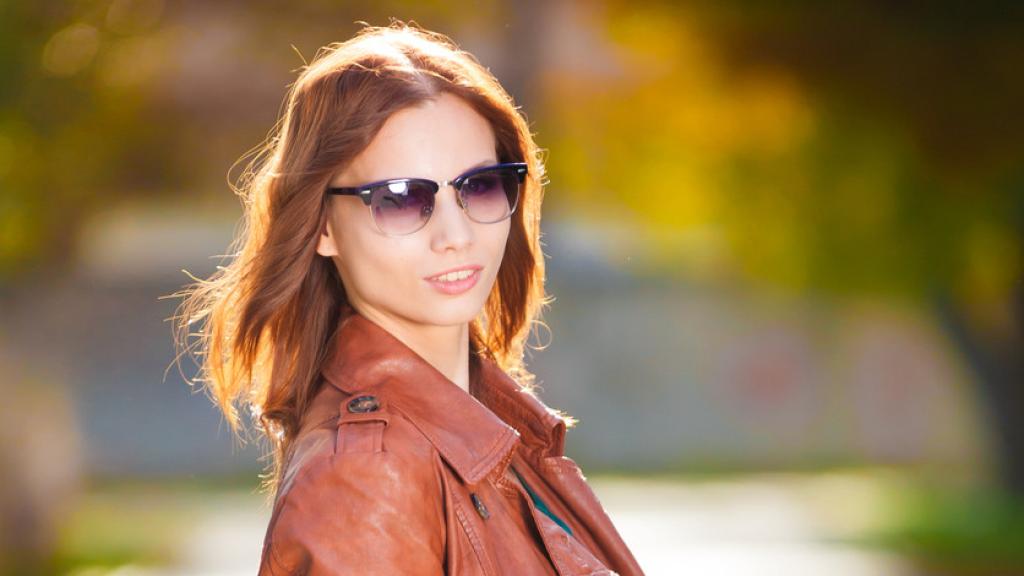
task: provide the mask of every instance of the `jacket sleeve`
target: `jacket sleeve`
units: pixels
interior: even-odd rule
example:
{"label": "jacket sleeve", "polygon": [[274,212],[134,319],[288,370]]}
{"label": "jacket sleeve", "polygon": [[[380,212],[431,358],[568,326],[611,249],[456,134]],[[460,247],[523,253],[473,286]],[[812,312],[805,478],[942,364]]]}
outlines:
{"label": "jacket sleeve", "polygon": [[444,572],[445,530],[441,486],[431,460],[397,451],[383,451],[374,453],[342,453],[329,455],[301,470],[273,513],[267,535],[259,574],[263,576],[296,575],[322,576],[347,574],[386,575],[403,574],[440,575]]}

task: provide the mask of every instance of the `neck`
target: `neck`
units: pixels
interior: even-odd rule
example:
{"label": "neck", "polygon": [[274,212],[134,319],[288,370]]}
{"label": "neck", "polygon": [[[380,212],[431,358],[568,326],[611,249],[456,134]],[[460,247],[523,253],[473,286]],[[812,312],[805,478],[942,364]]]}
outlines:
{"label": "neck", "polygon": [[451,381],[468,393],[470,376],[469,371],[469,327],[466,323],[448,326],[420,324],[412,323],[372,311],[365,311],[364,315],[375,323],[382,327],[415,352]]}

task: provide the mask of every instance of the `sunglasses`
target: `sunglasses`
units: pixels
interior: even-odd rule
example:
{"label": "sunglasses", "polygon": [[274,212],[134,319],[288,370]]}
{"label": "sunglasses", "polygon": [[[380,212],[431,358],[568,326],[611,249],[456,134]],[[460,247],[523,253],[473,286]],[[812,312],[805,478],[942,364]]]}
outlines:
{"label": "sunglasses", "polygon": [[422,178],[400,178],[378,181],[356,187],[329,187],[326,191],[330,194],[358,196],[369,207],[373,221],[380,232],[390,236],[399,236],[414,233],[424,227],[433,212],[436,195],[441,188],[449,184],[456,190],[459,205],[471,220],[486,224],[500,222],[510,217],[518,205],[520,189],[527,174],[527,164],[519,162],[497,164],[473,169],[453,179],[442,183]]}

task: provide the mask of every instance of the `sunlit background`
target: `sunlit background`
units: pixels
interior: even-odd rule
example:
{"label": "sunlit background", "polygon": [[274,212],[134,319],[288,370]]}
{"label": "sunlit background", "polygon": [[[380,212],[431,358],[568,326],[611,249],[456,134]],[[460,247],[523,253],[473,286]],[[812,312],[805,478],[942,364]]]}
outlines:
{"label": "sunlit background", "polygon": [[238,2],[123,0],[0,2],[0,569],[12,574],[254,574],[269,513],[257,492],[260,446],[236,442],[211,402],[177,370],[170,318],[180,301],[167,296],[221,265],[242,212],[232,189],[243,156],[270,134],[288,86],[321,46],[349,38],[364,22],[384,26],[393,16],[449,35],[491,69],[521,105],[546,156],[549,172],[543,229],[553,303],[528,357],[545,401],[579,419],[566,442],[647,574],[782,575],[1024,574],[1024,10],[1011,3],[798,3],[491,0],[478,2]]}

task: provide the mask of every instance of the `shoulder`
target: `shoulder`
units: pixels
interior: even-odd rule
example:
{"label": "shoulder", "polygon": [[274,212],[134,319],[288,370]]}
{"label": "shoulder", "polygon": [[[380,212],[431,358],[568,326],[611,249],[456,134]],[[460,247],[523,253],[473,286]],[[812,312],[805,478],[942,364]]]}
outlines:
{"label": "shoulder", "polygon": [[[428,573],[443,554],[445,530],[443,492],[438,455],[429,442],[400,412],[391,410],[385,397],[369,391],[350,395],[336,395],[335,418],[310,419],[310,426],[299,433],[275,503],[264,545],[264,575],[318,567],[344,573],[350,569],[371,574],[376,566],[382,574],[394,570]],[[348,409],[350,401],[355,403],[355,412]],[[374,411],[365,409],[377,402]]]}

